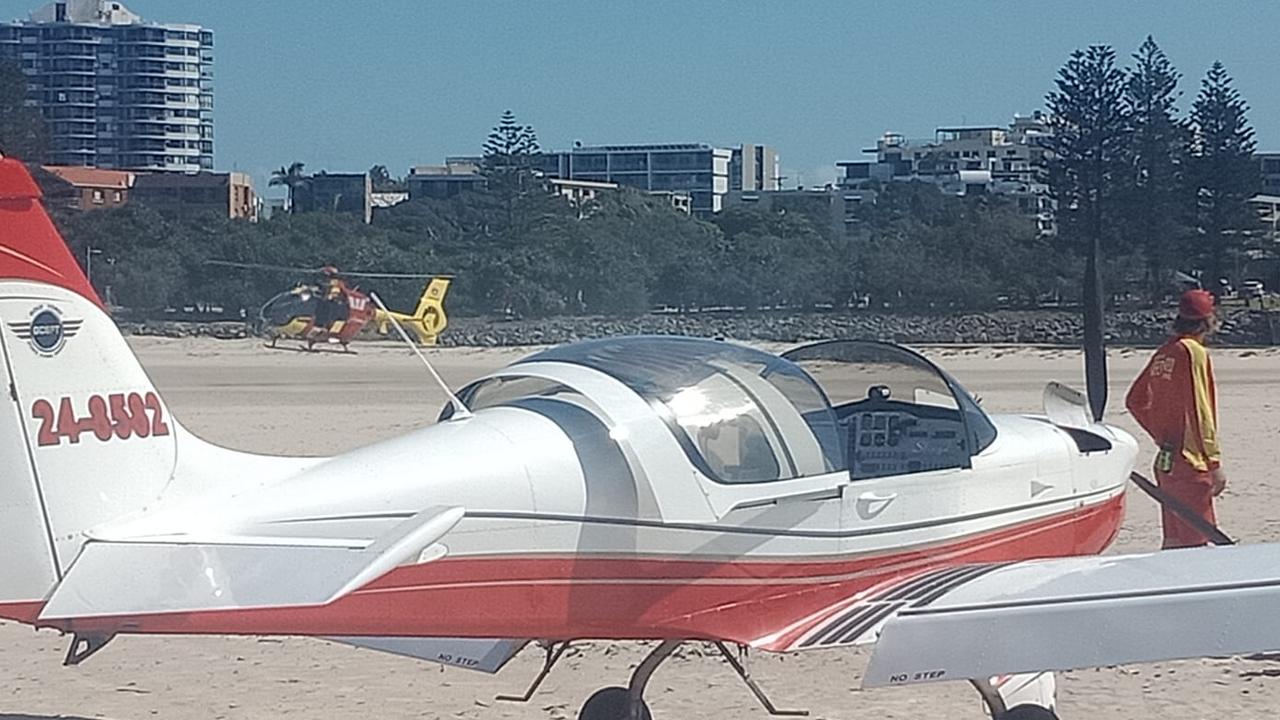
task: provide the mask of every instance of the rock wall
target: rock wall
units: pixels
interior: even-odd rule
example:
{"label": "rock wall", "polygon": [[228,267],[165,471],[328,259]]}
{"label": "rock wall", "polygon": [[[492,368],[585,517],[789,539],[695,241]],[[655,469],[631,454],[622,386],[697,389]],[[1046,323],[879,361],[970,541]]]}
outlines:
{"label": "rock wall", "polygon": [[[921,316],[862,313],[723,315],[716,314],[650,315],[627,319],[605,318],[554,318],[537,321],[485,322],[467,318],[453,323],[439,341],[444,346],[499,346],[558,343],[594,337],[623,334],[658,334],[693,335],[760,341],[797,342],[827,339],[877,339],[909,344],[961,343],[968,344],[1040,344],[1073,345],[1081,342],[1082,328],[1079,313],[1038,311],[1009,311],[992,313]],[[1118,312],[1108,315],[1106,333],[1109,343],[1120,345],[1155,346],[1166,340],[1173,312]],[[1229,345],[1270,345],[1280,338],[1280,316],[1239,311],[1226,317],[1217,342]]]}
{"label": "rock wall", "polygon": [[[761,313],[756,315],[709,313],[648,315],[631,318],[561,317],[538,320],[497,321],[480,318],[454,318],[440,340],[440,345],[489,347],[554,344],[589,338],[628,334],[693,335],[751,341],[799,342],[826,339],[877,339],[909,344],[961,343],[966,344],[1037,344],[1076,345],[1081,339],[1081,320],[1077,312],[1039,311],[1001,311],[992,313],[936,315],[896,315],[868,312],[785,314]],[[1173,311],[1128,311],[1108,314],[1106,334],[1110,344],[1154,347],[1166,339]],[[1226,312],[1219,345],[1263,346],[1280,342],[1280,314],[1242,311]],[[176,337],[205,336],[220,338],[244,338],[250,333],[243,323],[125,322],[120,327],[128,334]]]}

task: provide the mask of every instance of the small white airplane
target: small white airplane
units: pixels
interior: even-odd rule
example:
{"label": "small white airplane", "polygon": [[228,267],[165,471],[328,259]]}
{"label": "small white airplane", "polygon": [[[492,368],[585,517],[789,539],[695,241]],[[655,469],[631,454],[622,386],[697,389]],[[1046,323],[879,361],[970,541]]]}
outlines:
{"label": "small white airplane", "polygon": [[262,457],[219,448],[190,435],[171,415],[42,209],[37,188],[20,162],[0,158],[0,348],[8,400],[0,411],[0,617],[74,634],[66,662],[77,664],[123,633],[313,636],[453,665],[495,671],[531,640],[543,644],[548,659],[526,700],[572,640],[661,640],[623,686],[602,688],[581,707],[584,720],[648,718],[643,692],[650,675],[683,641],[713,641],[768,710],[781,714],[750,679],[732,648],[782,652],[876,643],[863,683],[872,686],[969,679],[997,719],[1055,718],[1053,669],[1259,651],[1280,647],[1280,553],[1270,546],[1214,548],[1098,558],[1120,528],[1137,442],[1123,431],[1093,421],[1079,395],[1051,388],[1047,416],[990,416],[948,375],[914,351],[879,343],[830,341],[775,355],[726,342],[658,337],[595,340],[542,351],[461,388],[434,425],[332,458]]}

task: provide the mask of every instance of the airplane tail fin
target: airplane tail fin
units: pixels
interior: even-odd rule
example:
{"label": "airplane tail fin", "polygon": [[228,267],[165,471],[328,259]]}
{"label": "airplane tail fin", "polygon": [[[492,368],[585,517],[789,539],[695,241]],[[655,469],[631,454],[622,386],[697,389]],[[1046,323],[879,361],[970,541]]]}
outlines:
{"label": "airplane tail fin", "polygon": [[[0,605],[43,599],[78,555],[86,529],[153,507],[163,494],[167,498],[230,482],[239,475],[268,475],[283,472],[285,463],[217,448],[189,435],[174,419],[41,205],[41,192],[21,162],[0,156],[0,383],[0,528],[4,528],[6,548],[0,555]],[[183,448],[183,471],[179,469],[178,446]]]}

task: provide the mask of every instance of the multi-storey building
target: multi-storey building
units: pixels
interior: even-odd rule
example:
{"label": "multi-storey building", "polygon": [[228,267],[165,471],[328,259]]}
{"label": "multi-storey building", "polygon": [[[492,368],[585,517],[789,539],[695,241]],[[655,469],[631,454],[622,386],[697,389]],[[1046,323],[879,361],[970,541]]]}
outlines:
{"label": "multi-storey building", "polygon": [[1258,152],[1254,156],[1259,163],[1262,181],[1261,193],[1273,196],[1280,196],[1280,152]]}
{"label": "multi-storey building", "polygon": [[876,191],[864,188],[845,188],[828,185],[821,188],[776,190],[770,191],[732,191],[725,197],[725,208],[752,207],[767,211],[796,210],[813,212],[814,216],[826,215],[830,230],[835,235],[847,233],[860,222],[859,208],[875,202]]}
{"label": "multi-storey building", "polygon": [[127,171],[108,170],[78,166],[46,166],[42,169],[59,180],[61,187],[52,188],[47,186],[42,188],[47,200],[80,210],[109,209],[118,208],[128,203],[130,191],[135,181],[135,174]]}
{"label": "multi-storey building", "polygon": [[897,133],[885,133],[874,146],[863,152],[876,155],[874,161],[838,162],[837,166],[842,172],[838,182],[844,188],[863,188],[876,182],[921,181],[937,185],[941,191],[958,195],[986,192],[1014,196],[1024,212],[1035,217],[1041,233],[1054,232],[1053,207],[1044,173],[1045,149],[1042,142],[1051,132],[1048,116],[1038,111],[1029,117],[1017,116],[1009,126],[944,127],[936,129],[933,139],[911,139]]}
{"label": "multi-storey building", "polygon": [[410,199],[428,198],[439,199],[447,199],[468,190],[479,190],[487,186],[487,180],[480,172],[480,160],[476,158],[448,158],[444,165],[422,165],[411,167],[405,181]]}
{"label": "multi-storey building", "polygon": [[355,215],[367,224],[372,220],[372,188],[371,179],[368,173],[330,173],[322,171],[308,177],[307,181],[294,190],[293,197],[295,212],[339,212]]}
{"label": "multi-storey building", "polygon": [[775,150],[769,146],[749,144],[743,144],[732,149],[729,177],[729,191],[775,191],[781,189],[780,182],[779,158]]}
{"label": "multi-storey building", "polygon": [[259,201],[254,191],[251,176],[242,172],[214,173],[153,173],[136,175],[129,199],[174,215],[189,215],[208,212],[224,217],[256,221],[259,216]]}
{"label": "multi-storey building", "polygon": [[653,192],[688,194],[693,215],[705,217],[720,211],[726,194],[735,186],[741,189],[773,190],[778,188],[777,154],[768,146],[744,145],[734,149],[720,148],[705,144],[688,143],[682,144],[614,145],[577,147],[567,152],[543,153],[538,169],[549,177],[615,183]]}
{"label": "multi-storey building", "polygon": [[53,2],[31,13],[29,20],[0,23],[0,57],[16,61],[30,79],[28,103],[39,107],[50,128],[51,148],[48,160],[51,164],[139,170],[196,172],[213,168],[212,31],[193,24],[160,24],[146,22],[115,0],[68,0]]}

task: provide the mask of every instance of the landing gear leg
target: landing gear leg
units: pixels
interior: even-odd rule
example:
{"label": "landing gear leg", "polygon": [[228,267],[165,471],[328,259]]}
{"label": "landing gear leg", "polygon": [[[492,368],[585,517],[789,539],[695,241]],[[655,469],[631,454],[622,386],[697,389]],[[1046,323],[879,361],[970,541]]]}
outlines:
{"label": "landing gear leg", "polygon": [[[651,720],[650,711],[643,698],[644,693],[651,676],[664,661],[669,658],[684,641],[680,640],[665,640],[652,650],[641,662],[632,674],[628,687],[606,687],[593,694],[584,704],[578,715],[578,720]],[[761,704],[772,716],[808,717],[808,710],[780,710],[771,701],[750,675],[742,659],[734,655],[723,642],[715,642],[716,647]]]}
{"label": "landing gear leg", "polygon": [[546,656],[543,667],[522,696],[504,694],[495,696],[495,700],[510,702],[528,702],[568,648],[570,643],[565,641],[560,643],[550,643],[545,645]]}
{"label": "landing gear leg", "polygon": [[734,656],[723,642],[716,641],[715,645],[726,660],[769,714],[775,716],[805,717],[809,715],[809,710],[783,710],[776,707],[751,676],[746,666],[746,648],[742,645],[742,660]]}
{"label": "landing gear leg", "polygon": [[1002,720],[1007,711],[1004,700],[997,689],[987,680],[972,679],[971,683],[982,698],[986,706],[991,717],[995,720]]}
{"label": "landing gear leg", "polygon": [[632,674],[628,687],[607,687],[599,690],[589,697],[579,712],[578,720],[652,720],[649,709],[643,698],[643,694],[649,680],[658,667],[682,644],[683,640],[664,640],[646,656]]}
{"label": "landing gear leg", "polygon": [[981,696],[993,720],[1059,720],[1057,714],[1048,708],[1034,703],[1024,703],[1008,707],[1003,695],[992,683],[986,680],[975,680],[970,681]]}

